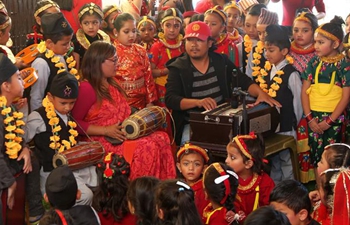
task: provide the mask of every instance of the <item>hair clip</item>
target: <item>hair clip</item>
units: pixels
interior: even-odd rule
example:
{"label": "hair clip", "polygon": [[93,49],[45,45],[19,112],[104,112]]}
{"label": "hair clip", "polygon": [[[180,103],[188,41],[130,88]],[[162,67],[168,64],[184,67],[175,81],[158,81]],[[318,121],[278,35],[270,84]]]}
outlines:
{"label": "hair clip", "polygon": [[338,171],[340,171],[340,168],[330,168],[320,173],[320,176],[329,172]]}
{"label": "hair clip", "polygon": [[336,145],[344,146],[348,148],[350,151],[350,145],[343,143],[333,143],[331,144],[330,144],[324,147],[324,150],[326,150],[333,146],[338,146]]}
{"label": "hair clip", "polygon": [[226,172],[231,175],[237,179],[238,179],[238,176],[234,171],[228,170]]}
{"label": "hair clip", "polygon": [[[183,188],[190,189],[190,186],[185,183],[181,181],[177,181],[176,184],[183,187]],[[180,186],[179,190],[181,188]]]}
{"label": "hair clip", "polygon": [[223,182],[224,181],[229,178],[229,175],[223,175],[219,177],[214,180],[215,184],[219,184]]}
{"label": "hair clip", "polygon": [[181,186],[178,190],[179,192],[184,191],[184,188],[182,187]]}
{"label": "hair clip", "polygon": [[110,164],[112,161],[112,157],[113,153],[111,152],[107,154],[104,159],[104,163],[106,164],[106,167],[104,171],[103,176],[104,178],[111,179],[114,173],[114,170],[110,168]]}

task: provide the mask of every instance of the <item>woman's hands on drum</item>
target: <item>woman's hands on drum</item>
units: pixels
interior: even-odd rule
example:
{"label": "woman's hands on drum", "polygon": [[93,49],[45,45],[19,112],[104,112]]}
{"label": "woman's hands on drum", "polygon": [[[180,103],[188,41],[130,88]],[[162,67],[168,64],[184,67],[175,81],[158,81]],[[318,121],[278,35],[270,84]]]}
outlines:
{"label": "woman's hands on drum", "polygon": [[122,141],[126,140],[126,133],[121,130],[123,128],[120,123],[119,121],[118,123],[108,126],[104,127],[105,131],[105,136],[106,136],[117,139]]}

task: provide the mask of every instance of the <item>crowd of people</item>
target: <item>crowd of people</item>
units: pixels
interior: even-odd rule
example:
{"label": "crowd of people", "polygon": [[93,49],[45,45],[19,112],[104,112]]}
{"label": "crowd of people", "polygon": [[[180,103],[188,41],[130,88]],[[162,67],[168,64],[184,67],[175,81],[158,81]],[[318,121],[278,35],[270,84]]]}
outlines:
{"label": "crowd of people", "polygon": [[[136,224],[140,225],[167,224],[179,225],[280,224],[304,225],[311,224],[349,224],[350,152],[349,138],[350,60],[350,14],[346,19],[336,16],[330,22],[320,25],[317,20],[324,16],[323,1],[301,1],[295,14],[286,13],[282,27],[278,22],[278,14],[267,9],[266,1],[259,2],[255,0],[225,1],[201,0],[195,8],[180,0],[160,1],[157,17],[153,17],[154,1],[123,1],[121,6],[111,5],[101,9],[101,1],[89,2],[79,7],[72,1],[39,0],[35,9],[33,33],[27,35],[27,46],[36,46],[38,53],[29,63],[14,55],[6,45],[10,37],[11,19],[4,4],[0,1],[0,171],[0,193],[7,191],[7,199],[0,204],[1,225],[3,221],[2,207],[13,208],[16,191],[16,175],[25,174],[28,224],[96,224],[109,225]],[[276,133],[293,137],[297,143],[299,156],[300,181],[295,180],[289,150],[283,150],[266,160],[264,138],[254,131],[231,138],[226,148],[227,158],[221,162],[214,162],[209,150],[191,143],[190,113],[213,109],[230,100],[234,87],[240,87],[254,99],[253,107],[263,102],[279,109],[279,129]],[[147,122],[138,129],[147,129],[148,123],[160,120],[151,112],[151,107],[161,107],[167,113],[162,120],[167,121],[154,131],[136,138],[129,138],[123,122],[132,115]],[[83,145],[92,148],[97,142],[99,161],[90,163],[82,155],[77,168],[70,164],[69,152],[81,150]],[[28,72],[22,68],[33,67],[38,77],[35,83],[24,89]],[[303,184],[316,180],[317,188],[309,193]],[[67,165],[57,165],[57,157],[67,158]],[[146,119],[138,112],[148,108],[151,115]],[[310,10],[315,5],[320,13],[316,17]],[[66,19],[64,11],[75,16]],[[289,0],[282,3],[288,8]],[[48,203],[44,207],[42,198]]]}

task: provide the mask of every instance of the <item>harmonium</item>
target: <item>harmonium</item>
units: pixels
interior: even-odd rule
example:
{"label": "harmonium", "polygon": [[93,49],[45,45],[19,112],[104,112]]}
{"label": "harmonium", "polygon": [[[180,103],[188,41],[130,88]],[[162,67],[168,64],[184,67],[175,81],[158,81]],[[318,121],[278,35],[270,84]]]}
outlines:
{"label": "harmonium", "polygon": [[277,132],[279,128],[279,113],[278,109],[265,103],[261,103],[253,107],[247,109],[247,118],[245,122],[243,119],[243,108],[241,104],[237,109],[233,109],[230,103],[223,103],[213,110],[209,110],[202,112],[190,112],[190,122],[191,134],[190,139],[191,143],[198,145],[204,148],[210,149],[214,154],[221,155],[226,154],[226,147],[230,140],[235,136],[243,133],[244,129],[242,128],[246,127],[248,133],[253,131],[257,133],[262,133],[265,138],[267,135]]}

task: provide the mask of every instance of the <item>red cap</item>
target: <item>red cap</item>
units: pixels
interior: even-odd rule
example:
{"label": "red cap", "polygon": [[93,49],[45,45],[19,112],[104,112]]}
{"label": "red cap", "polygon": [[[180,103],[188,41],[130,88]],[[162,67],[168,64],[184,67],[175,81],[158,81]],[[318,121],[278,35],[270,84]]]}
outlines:
{"label": "red cap", "polygon": [[193,22],[188,25],[187,26],[185,32],[185,39],[188,38],[197,38],[203,41],[207,40],[211,35],[210,29],[208,25],[205,23],[201,21],[196,21],[194,22]]}
{"label": "red cap", "polygon": [[183,13],[183,18],[192,17],[194,15],[198,14],[198,12],[194,11],[187,11]]}

